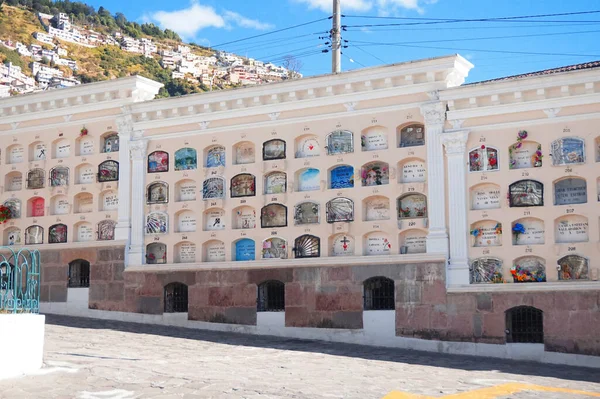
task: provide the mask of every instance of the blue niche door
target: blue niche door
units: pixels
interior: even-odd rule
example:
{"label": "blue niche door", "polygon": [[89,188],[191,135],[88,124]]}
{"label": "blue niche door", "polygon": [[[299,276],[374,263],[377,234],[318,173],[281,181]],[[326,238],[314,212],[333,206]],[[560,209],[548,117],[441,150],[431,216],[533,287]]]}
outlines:
{"label": "blue niche door", "polygon": [[255,243],[253,240],[245,238],[247,239],[242,239],[235,243],[236,254],[235,261],[248,261],[255,260]]}
{"label": "blue niche door", "polygon": [[331,170],[330,174],[331,180],[330,187],[331,189],[352,188],[354,185],[354,169],[352,166],[348,166],[344,165],[335,168]]}

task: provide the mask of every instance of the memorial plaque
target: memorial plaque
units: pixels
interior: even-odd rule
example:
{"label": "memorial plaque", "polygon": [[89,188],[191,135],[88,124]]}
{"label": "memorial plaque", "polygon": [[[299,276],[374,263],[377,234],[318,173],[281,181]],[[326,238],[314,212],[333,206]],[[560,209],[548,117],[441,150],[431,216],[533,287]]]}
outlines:
{"label": "memorial plaque", "polygon": [[417,230],[409,230],[403,234],[403,243],[399,253],[403,254],[426,253],[426,239],[427,233],[423,231]]}
{"label": "memorial plaque", "polygon": [[588,274],[589,267],[589,263],[588,259],[577,255],[568,255],[563,257],[557,261],[558,267],[558,276],[559,280],[585,280],[589,279]]}
{"label": "memorial plaque", "polygon": [[7,231],[6,234],[7,239],[6,244],[10,246],[15,245],[21,245],[22,241],[21,236],[21,230],[17,228],[13,228],[13,229]]}
{"label": "memorial plaque", "polygon": [[108,160],[103,162],[99,165],[98,172],[98,181],[101,182],[118,181],[119,177],[119,166],[118,162],[112,160]]}
{"label": "memorial plaque", "polygon": [[224,210],[218,209],[212,209],[205,212],[205,231],[221,230],[225,229],[225,214]]}
{"label": "memorial plaque", "polygon": [[7,177],[7,184],[6,191],[17,191],[22,189],[22,185],[23,181],[22,176],[20,173],[15,173],[13,174],[9,174]]}
{"label": "memorial plaque", "polygon": [[117,210],[118,208],[118,195],[116,192],[112,191],[108,191],[103,194],[103,200],[102,198],[103,208],[101,208],[105,211]]}
{"label": "memorial plaque", "polygon": [[515,169],[530,168],[542,166],[542,162],[540,157],[541,153],[540,146],[537,142],[527,141],[523,141],[509,147],[509,152],[510,168]]}
{"label": "memorial plaque", "polygon": [[31,216],[34,217],[39,217],[44,216],[45,210],[45,200],[42,198],[38,197],[31,200]]}
{"label": "memorial plaque", "polygon": [[387,163],[379,162],[372,162],[363,166],[361,173],[362,183],[363,186],[372,186],[389,184],[389,167]]}
{"label": "memorial plaque", "polygon": [[241,239],[235,243],[235,248],[236,254],[235,261],[251,261],[255,260],[255,244],[254,240],[248,239]]}
{"label": "memorial plaque", "polygon": [[544,206],[543,197],[543,184],[533,180],[522,180],[509,185],[509,201],[511,207],[519,207],[540,206]]}
{"label": "memorial plaque", "polygon": [[182,170],[192,170],[197,169],[197,153],[195,149],[191,148],[182,148],[175,152],[175,171]]}
{"label": "memorial plaque", "polygon": [[385,197],[372,197],[365,200],[365,221],[390,220],[390,201]]}
{"label": "memorial plaque", "polygon": [[557,243],[566,243],[589,242],[589,227],[587,217],[576,215],[571,215],[561,218],[556,224],[556,230],[555,235]]}
{"label": "memorial plaque", "polygon": [[417,124],[407,126],[401,129],[400,134],[399,147],[406,147],[419,146],[424,145],[425,141],[425,130],[423,125]]}
{"label": "memorial plaque", "polygon": [[225,245],[222,241],[218,241],[214,240],[216,241],[211,241],[205,244],[206,260],[208,262],[220,262],[225,261]]}
{"label": "memorial plaque", "polygon": [[345,198],[335,198],[326,203],[327,223],[342,222],[348,222],[354,220],[353,213],[353,203],[351,199]]}
{"label": "memorial plaque", "polygon": [[474,238],[473,247],[479,247],[502,246],[502,225],[495,221],[485,220],[487,221],[481,221],[473,224],[471,228],[471,234]]}
{"label": "memorial plaque", "polygon": [[77,241],[81,242],[82,241],[92,241],[93,239],[93,229],[90,223],[83,223],[78,226],[77,237]]}
{"label": "memorial plaque", "polygon": [[213,178],[209,178],[203,181],[203,198],[204,200],[224,198],[224,192],[225,188],[224,179],[220,177]]}
{"label": "memorial plaque", "polygon": [[427,200],[425,196],[421,194],[408,194],[398,199],[398,219],[411,218],[416,218],[427,217]]}
{"label": "memorial plaque", "polygon": [[370,151],[388,149],[388,143],[387,136],[385,128],[380,127],[373,127],[364,132],[361,138],[361,144],[363,151]]}
{"label": "memorial plaque", "polygon": [[342,154],[346,153],[350,153],[354,152],[353,143],[353,133],[344,129],[343,131],[335,131],[331,133],[327,136],[327,147],[326,147],[328,155]]}
{"label": "memorial plaque", "polygon": [[278,139],[275,139],[267,141],[263,144],[263,160],[269,160],[286,159],[286,142],[282,140]]}
{"label": "memorial plaque", "polygon": [[5,206],[10,210],[11,214],[11,219],[16,219],[21,218],[21,201],[17,199],[9,199],[4,202],[4,206]]}
{"label": "memorial plaque", "polygon": [[67,243],[67,226],[63,224],[57,224],[49,227],[49,234],[48,241],[50,244],[57,243]]}
{"label": "memorial plaque", "polygon": [[71,148],[70,142],[67,140],[62,140],[55,144],[56,158],[66,158],[70,156],[70,152]]}
{"label": "memorial plaque", "polygon": [[235,164],[247,164],[255,162],[255,148],[253,143],[247,142],[243,142],[236,145],[235,150]]}
{"label": "memorial plaque", "polygon": [[493,184],[483,184],[475,187],[471,189],[471,209],[474,210],[495,209],[500,208],[500,187]]}
{"label": "memorial plaque", "polygon": [[147,264],[162,264],[166,263],[167,259],[167,248],[165,244],[159,243],[152,243],[146,246],[146,260]]}
{"label": "memorial plaque", "polygon": [[584,140],[576,137],[569,137],[556,140],[551,143],[552,159],[553,165],[577,164],[581,163],[585,163],[585,151]]}
{"label": "memorial plaque", "polygon": [[385,233],[378,232],[374,232],[367,235],[366,240],[366,255],[370,256],[377,255],[389,255],[391,252],[391,243],[387,237]]}
{"label": "memorial plaque", "polygon": [[426,181],[426,167],[424,161],[415,160],[414,161],[410,161],[402,165],[401,183],[424,182]]}
{"label": "memorial plaque", "polygon": [[98,240],[104,241],[107,240],[114,240],[115,236],[114,238],[115,228],[116,222],[115,222],[111,220],[104,220],[98,223]]}
{"label": "memorial plaque", "polygon": [[43,188],[45,183],[45,171],[42,169],[33,169],[28,172],[27,177],[27,188],[32,189],[36,189]]}
{"label": "memorial plaque", "polygon": [[575,178],[566,178],[555,183],[555,205],[578,204],[587,203],[587,184],[585,179]]}
{"label": "memorial plaque", "polygon": [[85,137],[87,138],[82,138],[79,142],[79,150],[80,154],[78,155],[86,155],[93,154],[94,152],[94,142],[93,138],[89,137]]}
{"label": "memorial plaque", "polygon": [[42,244],[43,242],[44,231],[42,227],[40,226],[35,225],[28,227],[25,231],[25,243],[26,245],[35,244]]}
{"label": "memorial plaque", "polygon": [[333,168],[330,173],[330,189],[337,189],[350,188],[354,187],[354,167],[346,165],[344,165]]}
{"label": "memorial plaque", "polygon": [[196,218],[193,212],[189,211],[185,211],[179,214],[178,228],[179,232],[196,232]]}
{"label": "memorial plaque", "polygon": [[303,136],[297,140],[296,146],[297,144],[296,158],[304,158],[318,156],[320,152],[320,147],[317,136]]}
{"label": "memorial plaque", "polygon": [[37,143],[33,148],[33,158],[32,156],[33,161],[36,161],[45,160],[46,158],[47,151],[46,144],[41,143]]}
{"label": "memorial plaque", "polygon": [[355,241],[353,237],[348,235],[342,234],[338,234],[333,238],[332,243],[332,256],[353,256],[355,248]]}
{"label": "memorial plaque", "polygon": [[274,172],[265,176],[265,194],[277,194],[286,192],[286,172]]}
{"label": "memorial plaque", "polygon": [[178,263],[196,263],[196,244],[189,242],[185,242],[178,245]]}
{"label": "memorial plaque", "polygon": [[11,164],[20,163],[24,161],[24,148],[21,146],[15,146],[10,149],[8,157],[8,163]]}
{"label": "memorial plaque", "polygon": [[502,268],[502,262],[499,258],[483,257],[474,260],[471,264],[470,269],[470,281],[472,284],[481,283],[504,283]]}
{"label": "memorial plaque", "polygon": [[168,203],[168,187],[166,183],[161,182],[151,183],[148,187],[147,194],[148,204]]}
{"label": "memorial plaque", "polygon": [[513,245],[541,245],[545,243],[545,226],[543,221],[535,218],[524,218],[526,219],[521,219],[512,224],[512,231]]}
{"label": "memorial plaque", "polygon": [[214,146],[206,151],[206,158],[205,167],[209,168],[225,166],[226,162],[225,147],[221,146]]}
{"label": "memorial plaque", "polygon": [[306,170],[299,173],[298,180],[298,191],[314,191],[320,189],[320,174],[319,169],[310,168]]}
{"label": "memorial plaque", "polygon": [[56,197],[54,200],[54,205],[53,214],[55,215],[59,215],[68,214],[70,209],[68,198],[65,196],[59,196],[61,197]]}
{"label": "memorial plaque", "polygon": [[169,153],[162,151],[153,151],[148,157],[148,173],[154,173],[165,172],[169,170]]}
{"label": "memorial plaque", "polygon": [[105,136],[104,141],[103,153],[107,153],[115,152],[119,151],[119,139],[118,134],[115,133]]}
{"label": "memorial plaque", "polygon": [[262,208],[261,215],[261,228],[278,227],[283,227],[287,226],[287,209],[284,205],[278,204],[270,204]]}
{"label": "memorial plaque", "polygon": [[95,181],[95,171],[92,165],[86,165],[78,168],[79,171],[78,176],[78,182],[79,184],[83,184],[94,183]]}
{"label": "memorial plaque", "polygon": [[153,212],[148,214],[147,218],[146,229],[146,234],[166,234],[168,231],[168,214],[161,212]]}
{"label": "memorial plaque", "polygon": [[294,207],[294,223],[297,225],[308,224],[312,224],[319,223],[319,204],[312,202],[304,202],[299,204]]}
{"label": "memorial plaque", "polygon": [[196,200],[196,193],[197,187],[195,181],[190,180],[179,183],[179,201],[192,201]]}
{"label": "memorial plaque", "polygon": [[256,211],[252,208],[247,206],[243,206],[236,209],[235,211],[235,215],[234,219],[235,223],[234,229],[251,229],[256,227]]}
{"label": "memorial plaque", "polygon": [[254,196],[256,193],[255,183],[255,179],[254,175],[250,174],[240,174],[233,177],[231,181],[231,197],[233,198],[250,196]]}
{"label": "memorial plaque", "polygon": [[262,242],[262,259],[287,259],[287,244],[285,240],[277,237],[267,239]]}

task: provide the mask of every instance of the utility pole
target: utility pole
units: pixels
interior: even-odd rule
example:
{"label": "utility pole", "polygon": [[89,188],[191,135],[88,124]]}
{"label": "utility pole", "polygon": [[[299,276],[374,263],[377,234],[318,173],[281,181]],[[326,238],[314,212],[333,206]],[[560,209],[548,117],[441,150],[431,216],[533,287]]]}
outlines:
{"label": "utility pole", "polygon": [[341,0],[333,0],[333,9],[332,28],[331,32],[332,48],[332,73],[341,73],[341,9],[340,4]]}

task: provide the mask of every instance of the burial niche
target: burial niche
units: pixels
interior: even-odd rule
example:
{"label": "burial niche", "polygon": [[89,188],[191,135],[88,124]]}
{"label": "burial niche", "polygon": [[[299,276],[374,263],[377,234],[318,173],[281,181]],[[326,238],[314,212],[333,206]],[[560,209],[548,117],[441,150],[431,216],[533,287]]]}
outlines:
{"label": "burial niche", "polygon": [[59,159],[64,158],[68,158],[70,155],[71,148],[71,144],[69,140],[67,139],[63,139],[61,140],[55,141],[53,145],[54,157],[55,158]]}
{"label": "burial niche", "polygon": [[35,225],[31,226],[29,226],[25,231],[25,244],[28,245],[39,244],[43,244],[44,229],[41,226]]}
{"label": "burial niche", "polygon": [[168,217],[167,213],[161,212],[152,212],[147,215],[146,222],[146,234],[166,234],[168,231]]}
{"label": "burial niche", "polygon": [[249,164],[255,162],[255,147],[253,143],[246,141],[238,143],[234,147],[234,163],[238,165],[241,164]]}
{"label": "burial niche", "polygon": [[342,197],[338,197],[331,200],[326,204],[326,214],[328,223],[343,222],[349,222],[354,220],[354,205],[351,199]]}
{"label": "burial niche", "polygon": [[266,161],[271,160],[286,159],[286,142],[280,139],[273,139],[268,141],[264,142],[263,147],[263,160]]}
{"label": "burial niche", "polygon": [[197,153],[195,149],[191,148],[181,148],[175,152],[175,171],[186,170],[192,170],[197,169]]}
{"label": "burial niche", "polygon": [[320,189],[320,173],[319,169],[312,168],[308,168],[300,171],[296,173],[297,185],[297,190],[301,192],[304,191],[315,191]]}
{"label": "burial niche", "polygon": [[86,155],[90,155],[94,153],[94,138],[86,135],[87,136],[82,136],[77,139],[76,142],[76,151],[78,151],[77,155],[81,156]]}
{"label": "burial niche", "polygon": [[390,202],[388,198],[383,196],[372,196],[363,200],[364,217],[364,221],[390,220]]}
{"label": "burial niche", "polygon": [[225,180],[220,177],[216,177],[212,178],[207,178],[203,183],[203,200],[215,199],[219,199],[224,198]]}
{"label": "burial niche", "polygon": [[13,227],[5,230],[4,235],[4,241],[5,245],[11,246],[16,245],[21,245],[22,243],[22,238],[21,231],[19,228]]}
{"label": "burial niche", "polygon": [[233,210],[233,229],[252,229],[256,227],[256,212],[253,207],[247,206],[242,206]]}
{"label": "burial niche", "polygon": [[264,183],[264,194],[278,194],[286,192],[287,178],[285,172],[271,172],[265,176]]}
{"label": "burial niche", "polygon": [[337,189],[350,188],[354,187],[354,167],[347,165],[342,165],[334,167],[330,171],[330,182],[329,189]]}
{"label": "burial niche", "polygon": [[175,246],[175,263],[196,263],[196,243],[186,241],[179,243]]}
{"label": "burial niche", "polygon": [[36,168],[38,169],[33,169],[28,172],[27,179],[27,189],[39,189],[44,187],[45,179],[45,171],[42,169]]}
{"label": "burial niche", "polygon": [[66,167],[55,167],[50,170],[50,187],[66,186],[70,185],[69,184],[69,169]]}
{"label": "burial niche", "polygon": [[544,205],[543,196],[543,184],[534,180],[522,180],[512,183],[509,187],[509,199],[510,207],[525,207],[542,206]]}
{"label": "burial niche", "polygon": [[362,186],[372,186],[389,184],[389,165],[384,162],[373,162],[366,164],[362,167],[361,172]]}
{"label": "burial niche", "polygon": [[76,172],[76,184],[84,184],[95,183],[96,175],[94,166],[86,163],[87,164],[78,165],[75,170]]}
{"label": "burial niche", "polygon": [[588,220],[585,216],[579,215],[572,215],[572,214],[555,219],[555,243],[568,243],[589,242],[589,229]]}
{"label": "burial niche", "polygon": [[285,239],[277,237],[272,237],[263,241],[262,246],[261,259],[287,259],[287,244]]}
{"label": "burial niche", "polygon": [[545,243],[545,225],[543,220],[530,217],[520,219],[513,222],[511,230],[512,234],[512,245],[541,245]]}
{"label": "burial niche", "polygon": [[45,215],[45,202],[44,198],[40,197],[34,197],[29,199],[27,203],[28,207],[27,212],[27,217],[41,217]]}
{"label": "burial niche", "polygon": [[117,133],[109,133],[104,136],[103,141],[102,152],[105,153],[118,152],[119,150],[119,137]]}
{"label": "burial niche", "polygon": [[474,149],[469,152],[469,171],[472,172],[489,171],[493,171],[498,170],[498,158],[497,149],[483,145],[479,148]]}
{"label": "burial niche", "polygon": [[408,194],[402,196],[398,198],[397,203],[398,215],[398,219],[417,218],[422,218],[427,217],[427,199],[425,195],[421,194]]}
{"label": "burial niche", "polygon": [[212,240],[203,244],[204,262],[221,262],[225,261],[226,252],[225,249],[225,245],[223,241],[217,240]]}
{"label": "burial niche", "polygon": [[504,281],[502,270],[502,260],[492,257],[481,257],[472,261],[470,267],[470,284],[489,283],[503,283]]}
{"label": "burial niche", "polygon": [[425,130],[423,124],[412,124],[398,129],[398,139],[399,147],[405,147],[420,146],[425,144]]}
{"label": "burial niche", "polygon": [[319,209],[320,207],[318,203],[307,201],[299,204],[294,207],[294,225],[315,224],[319,224]]}
{"label": "burial niche", "polygon": [[101,203],[100,201],[102,211],[110,211],[117,210],[118,208],[118,193],[114,191],[106,191],[101,194]]}
{"label": "burial niche", "polygon": [[542,167],[542,155],[541,144],[533,141],[519,141],[509,147],[509,165],[510,169],[517,169],[538,167]]}
{"label": "burial niche", "polygon": [[225,210],[218,208],[213,208],[204,212],[204,227],[205,231],[221,230],[225,229]]}
{"label": "burial niche", "polygon": [[261,213],[261,228],[283,227],[287,227],[287,208],[283,204],[269,204],[262,208]]}
{"label": "burial niche", "polygon": [[391,243],[386,233],[377,231],[378,232],[372,232],[365,235],[365,255],[369,256],[378,255],[390,255],[391,251]]}
{"label": "burial niche", "polygon": [[165,264],[167,261],[167,248],[165,244],[161,243],[151,243],[146,246],[146,264]]}
{"label": "burial niche", "polygon": [[185,179],[187,180],[182,180],[176,183],[176,187],[177,201],[179,202],[188,201],[192,201],[196,200],[196,194],[197,186],[195,181],[190,179]]}
{"label": "burial niche", "polygon": [[66,195],[58,195],[51,198],[50,203],[50,209],[52,215],[62,215],[70,213],[70,206],[69,201]]}
{"label": "burial niche", "polygon": [[346,234],[337,234],[330,239],[330,248],[331,256],[354,256],[355,241],[354,237]]}
{"label": "burial niche", "polygon": [[91,224],[87,222],[82,222],[75,225],[75,241],[79,242],[83,242],[90,241],[94,240],[94,233],[93,228]]}
{"label": "burial niche", "polygon": [[23,181],[22,173],[17,171],[15,171],[7,174],[5,178],[5,190],[8,191],[18,191],[22,189],[22,185]]}
{"label": "burial niche", "polygon": [[48,241],[50,244],[57,243],[67,243],[67,226],[64,224],[57,224],[50,226],[48,231],[49,233]]}
{"label": "burial niche", "polygon": [[119,177],[119,166],[118,162],[112,160],[108,160],[101,163],[98,167],[98,181],[103,182],[118,181]]}
{"label": "burial niche", "polygon": [[226,166],[226,158],[225,151],[226,151],[224,146],[216,145],[209,148],[205,150],[205,167],[209,168],[222,167]]}
{"label": "burial niche", "polygon": [[115,240],[115,230],[116,222],[111,220],[104,220],[99,222],[97,226],[98,228],[98,240],[102,241]]}
{"label": "burial niche", "polygon": [[158,181],[160,182],[154,182],[148,185],[147,190],[147,204],[155,204],[168,203],[168,187],[167,183]]}
{"label": "burial niche", "polygon": [[314,235],[305,234],[295,239],[293,251],[296,258],[301,258],[320,257],[320,239]]}
{"label": "burial niche", "polygon": [[7,152],[8,156],[7,157],[7,163],[10,164],[14,164],[24,162],[25,155],[25,151],[23,146],[19,145],[14,145],[9,147],[8,146]]}
{"label": "burial niche", "polygon": [[319,156],[320,151],[320,147],[317,135],[305,135],[300,137],[295,140],[296,146],[296,151],[295,158],[305,158]]}
{"label": "burial niche", "polygon": [[352,153],[354,152],[353,133],[349,131],[345,130],[338,130],[340,131],[335,131],[329,134],[326,139],[326,149],[328,155],[335,155],[339,154]]}
{"label": "burial niche", "polygon": [[496,221],[491,220],[477,221],[471,225],[470,233],[472,237],[472,247],[479,247],[502,246],[502,224]]}
{"label": "burial niche", "polygon": [[176,216],[176,220],[177,232],[196,232],[196,217],[194,212],[190,210],[185,210],[180,212]]}
{"label": "burial niche", "polygon": [[525,256],[515,260],[512,268],[511,269],[511,274],[515,283],[530,282],[545,282],[546,278],[545,259],[535,256]]}
{"label": "burial niche", "polygon": [[400,168],[400,172],[398,175],[400,183],[409,183],[426,182],[426,166],[424,161],[420,159],[412,159],[410,160],[405,160],[399,164]]}
{"label": "burial niche", "polygon": [[361,138],[361,147],[363,151],[368,151],[383,150],[388,148],[388,140],[387,129],[382,126],[373,126],[362,131]]}
{"label": "burial niche", "polygon": [[492,183],[485,183],[474,186],[470,189],[471,205],[471,209],[473,210],[496,209],[501,207],[500,200],[500,186]]}
{"label": "burial niche", "polygon": [[566,137],[555,140],[551,144],[551,153],[553,165],[580,164],[585,162],[585,145],[583,139],[575,137]]}
{"label": "burial niche", "polygon": [[426,253],[426,240],[427,232],[423,230],[415,229],[411,229],[400,233],[400,254],[405,254]]}
{"label": "burial niche", "polygon": [[8,208],[10,211],[10,218],[12,219],[16,219],[21,218],[21,200],[14,198],[13,199],[9,199],[4,202],[4,206]]}
{"label": "burial niche", "polygon": [[589,261],[587,258],[577,255],[567,255],[557,260],[558,268],[558,278],[560,281],[571,280],[588,280]]}
{"label": "burial niche", "polygon": [[251,261],[255,260],[255,248],[256,246],[254,240],[246,238],[236,241],[234,245],[235,249],[235,261]]}
{"label": "burial niche", "polygon": [[587,184],[585,179],[581,178],[565,178],[554,183],[554,205],[580,204],[587,203]]}
{"label": "burial niche", "polygon": [[149,154],[148,159],[147,172],[152,173],[167,172],[169,169],[169,154],[164,151],[155,151]]}
{"label": "burial niche", "polygon": [[47,154],[47,147],[45,143],[39,141],[29,145],[29,159],[34,162],[46,160]]}
{"label": "burial niche", "polygon": [[232,198],[244,197],[251,196],[255,196],[256,193],[255,176],[251,174],[245,173],[243,174],[239,174],[235,176],[231,179],[231,183],[230,194]]}

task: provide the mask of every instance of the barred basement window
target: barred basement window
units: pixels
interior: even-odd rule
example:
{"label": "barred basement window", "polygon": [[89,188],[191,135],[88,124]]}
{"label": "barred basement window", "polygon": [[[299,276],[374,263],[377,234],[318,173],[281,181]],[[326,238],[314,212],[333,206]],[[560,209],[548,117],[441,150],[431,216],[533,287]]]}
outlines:
{"label": "barred basement window", "polygon": [[184,313],[188,311],[188,289],[187,285],[180,283],[171,283],[164,287],[164,313]]}
{"label": "barred basement window", "polygon": [[283,282],[275,280],[272,280],[261,283],[258,287],[257,312],[268,312],[285,311],[285,285]]}
{"label": "barred basement window", "polygon": [[90,271],[90,264],[87,260],[78,259],[69,263],[68,288],[85,288],[89,287]]}
{"label": "barred basement window", "polygon": [[395,310],[395,284],[393,280],[383,277],[374,277],[364,281],[364,310]]}
{"label": "barred basement window", "polygon": [[518,306],[506,311],[506,326],[507,342],[518,343],[543,343],[543,312],[537,308],[526,306]]}

